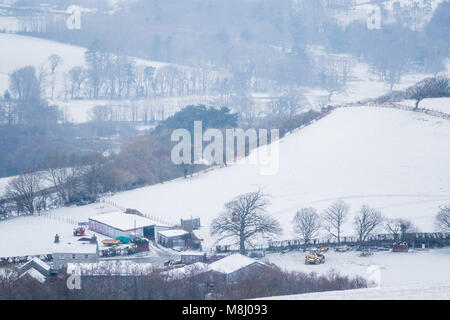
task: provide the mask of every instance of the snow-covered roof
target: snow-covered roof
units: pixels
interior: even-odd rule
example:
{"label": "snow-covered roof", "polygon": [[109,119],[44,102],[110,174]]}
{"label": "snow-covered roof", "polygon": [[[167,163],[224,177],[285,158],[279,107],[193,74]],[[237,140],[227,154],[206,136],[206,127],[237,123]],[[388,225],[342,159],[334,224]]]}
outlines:
{"label": "snow-covered roof", "polygon": [[94,216],[89,218],[89,220],[93,220],[123,231],[128,231],[137,229],[149,226],[160,225],[161,227],[161,224],[147,218],[132,214],[128,214],[120,212],[113,212],[111,213],[103,214]]}
{"label": "snow-covered roof", "polygon": [[233,254],[228,256],[209,265],[210,270],[222,273],[229,274],[234,272],[240,269],[256,263],[263,265],[263,263],[243,255],[236,253],[238,254]]}
{"label": "snow-covered roof", "polygon": [[27,262],[19,268],[21,269],[25,268],[25,267],[33,262],[35,263],[44,269],[44,270],[49,271],[51,267],[46,263],[40,259],[36,257],[34,257],[34,258]]}
{"label": "snow-covered roof", "polygon": [[33,268],[31,268],[25,272],[18,277],[21,278],[26,275],[28,275],[40,282],[43,283],[45,282],[46,278],[45,276],[35,269]]}
{"label": "snow-covered roof", "polygon": [[128,276],[143,275],[148,274],[152,272],[152,264],[148,263],[139,263],[131,261],[124,260],[120,261],[101,261],[97,263],[68,263],[67,268],[67,274],[86,275],[96,276],[101,275],[113,275]]}
{"label": "snow-covered roof", "polygon": [[168,238],[173,237],[181,236],[190,233],[184,230],[178,229],[172,229],[174,230],[169,230],[159,231],[157,232],[164,236]]}
{"label": "snow-covered roof", "polygon": [[168,280],[173,280],[184,279],[182,278],[198,275],[206,272],[210,270],[208,264],[200,262],[199,262],[192,264],[179,268],[172,269],[168,271],[162,272],[163,275],[167,276]]}
{"label": "snow-covered roof", "polygon": [[185,251],[181,253],[182,257],[183,255],[194,256],[202,256],[206,254],[205,252],[195,251]]}
{"label": "snow-covered roof", "polygon": [[53,253],[56,254],[60,253],[79,254],[93,254],[97,253],[97,244],[93,243],[89,243],[79,242],[75,240],[74,240],[70,242],[62,242],[54,244],[53,249]]}

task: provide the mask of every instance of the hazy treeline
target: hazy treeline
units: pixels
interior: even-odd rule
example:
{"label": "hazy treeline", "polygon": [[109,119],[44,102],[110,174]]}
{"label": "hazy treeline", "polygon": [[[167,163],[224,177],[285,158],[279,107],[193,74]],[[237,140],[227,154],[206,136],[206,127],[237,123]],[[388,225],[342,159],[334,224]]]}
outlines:
{"label": "hazy treeline", "polygon": [[[108,14],[100,2],[95,3],[100,9],[96,14],[86,13],[83,17],[81,30],[67,30],[62,23],[49,23],[44,31],[36,32],[36,35],[87,47],[100,46],[107,52],[207,68],[213,67],[229,77],[234,84],[211,82],[217,91],[222,86],[229,86],[239,93],[246,90],[265,90],[283,86],[316,85],[327,88],[336,86],[336,76],[339,71],[339,85],[344,85],[349,61],[343,58],[319,59],[308,51],[311,46],[322,46],[327,53],[350,54],[369,63],[391,87],[398,83],[406,71],[426,71],[435,74],[443,69],[443,59],[448,57],[449,38],[442,35],[449,34],[447,22],[450,14],[450,4],[442,1],[428,25],[423,27],[424,16],[431,14],[431,3],[427,0],[417,6],[394,6],[392,11],[381,10],[382,28],[378,30],[368,30],[364,21],[354,22],[344,26],[335,19],[333,14],[352,15],[353,1],[303,0],[237,1],[208,1],[196,0],[187,2],[174,0],[164,1],[142,0],[132,2],[113,15]],[[177,88],[166,88],[166,94],[172,95],[182,91],[188,93],[193,89],[193,83],[181,85],[191,80],[189,75],[185,80],[178,83]],[[83,6],[92,7],[89,3],[79,1]],[[67,3],[58,3],[62,9]]]}

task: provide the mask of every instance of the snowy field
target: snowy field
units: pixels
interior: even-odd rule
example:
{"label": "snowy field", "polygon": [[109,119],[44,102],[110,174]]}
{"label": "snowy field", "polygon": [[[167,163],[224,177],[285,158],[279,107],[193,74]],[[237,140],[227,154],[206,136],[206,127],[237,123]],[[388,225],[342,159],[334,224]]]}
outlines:
{"label": "snowy field", "polygon": [[[117,211],[118,210],[105,204],[96,203],[90,205],[79,207],[60,208],[45,212],[42,216],[16,217],[0,222],[0,258],[4,257],[47,254],[51,254],[55,234],[59,234],[62,241],[73,239],[72,232],[79,222],[88,222],[89,217],[101,214]],[[106,238],[97,234],[100,241]],[[87,236],[94,234],[88,231]]]}
{"label": "snowy field", "polygon": [[333,291],[295,295],[270,297],[262,298],[264,300],[450,300],[450,284],[448,283],[439,283],[431,285],[398,286],[379,288],[357,289],[353,290]]}
{"label": "snowy field", "polygon": [[[337,199],[343,199],[351,205],[352,215],[361,205],[366,204],[380,209],[385,216],[393,218],[400,217],[408,218],[423,231],[433,231],[433,220],[441,205],[450,202],[450,153],[449,145],[450,122],[426,115],[401,110],[378,108],[359,107],[355,108],[340,109],[314,124],[284,138],[280,145],[280,161],[278,174],[269,176],[260,175],[259,166],[243,163],[235,164],[190,178],[119,193],[109,199],[124,207],[133,208],[175,223],[181,218],[200,216],[202,224],[207,226],[221,211],[225,203],[240,194],[261,188],[272,196],[268,212],[277,218],[284,228],[283,238],[294,238],[291,221],[297,209],[309,206],[321,210]],[[344,227],[346,235],[354,235],[350,218]]]}
{"label": "snowy field", "polygon": [[[277,253],[267,254],[263,261],[275,264],[283,270],[290,271],[298,271],[308,273],[314,272],[325,275],[334,270],[340,274],[352,277],[357,275],[368,279],[374,279],[379,280],[378,286],[383,287],[413,285],[425,284],[430,285],[442,283],[450,283],[450,248],[441,249],[411,250],[407,253],[397,253],[385,251],[381,252],[375,252],[372,256],[366,257],[359,257],[359,252],[354,251],[344,252],[336,252],[332,250],[325,253],[326,259],[326,263],[319,265],[304,265],[304,258],[305,254],[301,251],[292,251],[285,254]],[[376,272],[379,270],[379,278]]]}
{"label": "snowy field", "polygon": [[[215,242],[209,235],[208,225],[221,211],[225,203],[241,193],[255,191],[259,188],[272,196],[268,212],[279,220],[284,230],[283,239],[294,239],[291,220],[299,208],[311,206],[321,211],[336,199],[343,199],[351,205],[351,214],[344,228],[344,235],[354,236],[351,220],[356,210],[364,204],[377,208],[386,216],[392,218],[402,217],[410,219],[423,232],[434,231],[434,218],[441,205],[450,203],[450,155],[449,141],[450,133],[450,122],[426,115],[402,110],[364,107],[337,110],[314,124],[285,137],[280,143],[279,170],[275,175],[261,175],[258,166],[243,162],[185,179],[181,178],[170,182],[119,193],[107,199],[123,207],[132,208],[175,224],[182,218],[200,217],[203,227],[200,233],[205,240],[204,250],[214,246]],[[86,221],[89,216],[117,210],[104,204],[94,204],[82,207],[52,209],[49,214],[61,221],[42,217],[22,217],[0,222],[0,243],[11,243],[0,247],[0,256],[34,254],[41,253],[52,240],[55,233],[71,233],[74,227],[66,220]]]}

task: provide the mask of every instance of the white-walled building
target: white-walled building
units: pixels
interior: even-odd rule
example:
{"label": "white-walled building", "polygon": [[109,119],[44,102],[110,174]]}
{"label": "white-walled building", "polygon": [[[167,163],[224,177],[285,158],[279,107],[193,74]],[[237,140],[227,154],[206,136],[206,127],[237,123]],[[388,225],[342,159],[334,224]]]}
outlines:
{"label": "white-walled building", "polygon": [[98,244],[89,242],[80,242],[75,239],[69,242],[63,242],[63,241],[54,244],[53,253],[52,255],[53,259],[53,268],[58,270],[65,267],[70,263],[95,263],[99,261],[99,257]]}
{"label": "white-walled building", "polygon": [[171,229],[170,226],[159,223],[147,218],[134,214],[130,214],[119,212],[111,212],[113,213],[102,214],[89,218],[89,230],[105,235],[114,239],[120,236],[125,237],[136,236],[150,238],[148,239],[156,240],[156,235],[159,231]]}

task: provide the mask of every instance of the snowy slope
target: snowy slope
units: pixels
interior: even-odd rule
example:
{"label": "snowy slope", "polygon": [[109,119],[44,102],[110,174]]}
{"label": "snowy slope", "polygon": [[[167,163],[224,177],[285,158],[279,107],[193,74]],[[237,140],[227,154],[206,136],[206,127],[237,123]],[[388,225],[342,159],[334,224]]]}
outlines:
{"label": "snowy slope", "polygon": [[[433,284],[441,282],[450,284],[450,248],[444,248],[442,249],[418,250],[411,250],[407,253],[381,252],[375,252],[372,256],[366,257],[360,257],[358,251],[353,251],[342,253],[336,252],[331,250],[325,253],[326,260],[325,264],[317,265],[304,265],[304,253],[300,251],[294,251],[284,254],[278,253],[268,254],[264,257],[263,262],[272,263],[284,270],[289,271],[295,271],[307,273],[315,272],[320,275],[327,275],[332,269],[342,275],[353,277],[358,276],[376,281],[378,286],[384,287],[391,286],[399,286],[425,284]],[[415,244],[420,248],[420,243]],[[377,269],[378,275],[374,273]]]}
{"label": "snowy slope", "polygon": [[305,294],[262,298],[268,300],[450,300],[450,284],[448,283],[440,283],[432,285],[400,286],[396,287],[376,288],[361,289],[337,291],[333,291]]}
{"label": "snowy slope", "polygon": [[[136,209],[169,222],[179,223],[179,219],[194,216],[200,217],[203,227],[198,234],[205,240],[203,245],[205,250],[214,245],[214,240],[209,235],[209,224],[221,211],[225,202],[242,193],[254,191],[260,188],[271,195],[271,204],[267,211],[280,221],[284,230],[283,238],[294,238],[291,221],[297,209],[307,206],[323,209],[336,199],[342,198],[351,205],[351,216],[362,203],[378,208],[388,217],[405,217],[410,219],[423,231],[433,231],[433,219],[440,205],[450,202],[450,122],[423,114],[393,109],[360,107],[339,109],[321,120],[284,138],[280,146],[280,164],[278,174],[271,176],[260,175],[259,167],[248,164],[231,164],[226,168],[218,169],[186,179],[182,178],[171,182],[119,193],[107,199],[124,207]],[[75,222],[87,221],[87,217],[118,210],[107,205],[93,204],[88,206],[51,210],[48,214],[53,218],[41,217],[26,217],[14,218],[0,223],[0,243],[11,243],[7,246],[0,246],[0,257],[47,253],[55,233],[71,234]],[[350,216],[344,227],[346,235],[354,235]]]}
{"label": "snowy slope", "polygon": [[[440,112],[450,114],[450,98],[429,98],[422,100],[419,104],[419,108],[421,108]],[[400,102],[397,104],[407,106],[412,108],[415,107],[416,100],[405,100]]]}
{"label": "snowy slope", "polygon": [[[239,194],[256,190],[260,188],[271,195],[271,204],[267,211],[278,219],[284,228],[284,238],[293,238],[291,221],[297,209],[307,206],[323,209],[336,199],[343,199],[351,205],[352,216],[359,206],[366,204],[380,209],[387,217],[403,217],[411,219],[423,231],[433,231],[433,219],[440,205],[450,202],[450,122],[434,117],[402,110],[361,107],[340,109],[312,125],[284,138],[280,146],[280,164],[278,174],[270,176],[260,175],[259,167],[248,164],[236,164],[204,174],[163,184],[120,193],[109,199],[124,207],[134,208],[173,222],[194,215],[200,217],[203,225],[208,225],[222,210],[224,203]],[[353,235],[351,219],[344,227],[347,235]]]}

